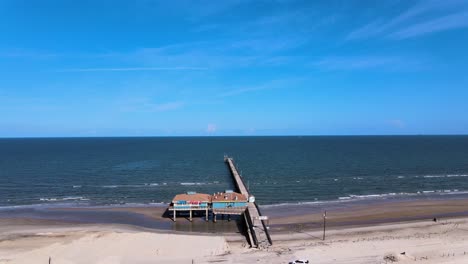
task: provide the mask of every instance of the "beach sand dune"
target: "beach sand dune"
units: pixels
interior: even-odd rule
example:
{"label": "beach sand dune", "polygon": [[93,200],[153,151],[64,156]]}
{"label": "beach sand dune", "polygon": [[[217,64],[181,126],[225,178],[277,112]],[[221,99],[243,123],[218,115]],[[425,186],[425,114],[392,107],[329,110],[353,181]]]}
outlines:
{"label": "beach sand dune", "polygon": [[363,227],[348,227],[327,231],[326,241],[321,240],[322,231],[318,230],[307,230],[273,233],[274,245],[265,250],[249,249],[240,234],[224,236],[195,234],[189,235],[177,233],[157,233],[149,230],[120,225],[81,225],[36,223],[0,220],[0,263],[48,263],[48,257],[52,257],[52,263],[96,263],[103,264],[126,263],[287,263],[292,260],[300,258],[308,259],[313,263],[373,264],[378,263],[452,263],[457,264],[468,263],[468,218],[452,218],[434,222],[429,219],[425,221],[387,224]]}
{"label": "beach sand dune", "polygon": [[17,229],[1,235],[0,242],[0,263],[22,263],[26,264],[35,263],[47,263],[50,256],[52,263],[69,264],[73,263],[82,264],[97,263],[101,264],[126,263],[191,263],[192,259],[221,255],[229,251],[229,247],[224,237],[218,236],[184,235],[141,231],[119,226],[110,227],[94,226],[85,226],[81,227],[45,228],[21,230]]}

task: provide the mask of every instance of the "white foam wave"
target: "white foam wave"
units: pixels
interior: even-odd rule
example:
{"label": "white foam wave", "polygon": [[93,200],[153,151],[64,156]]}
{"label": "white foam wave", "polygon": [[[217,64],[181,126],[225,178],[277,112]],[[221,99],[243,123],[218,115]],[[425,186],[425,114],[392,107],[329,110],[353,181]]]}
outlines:
{"label": "white foam wave", "polygon": [[421,192],[426,194],[429,193],[434,193],[437,191],[431,190],[429,191],[423,191]]}
{"label": "white foam wave", "polygon": [[423,178],[443,178],[447,176],[444,175],[427,175],[423,176]]}
{"label": "white foam wave", "polygon": [[424,194],[463,194],[468,193],[468,191],[461,191],[457,189],[446,189],[444,190],[426,190],[420,191],[413,193],[402,192],[400,193],[387,193],[379,194],[357,195],[352,195],[339,197],[338,200],[367,199],[379,198],[383,198],[399,196],[403,197],[404,196],[412,196]]}
{"label": "white foam wave", "polygon": [[121,185],[105,185],[99,187],[106,188],[141,188],[154,187],[159,186],[159,183],[145,183],[143,184],[139,184]]}
{"label": "white foam wave", "polygon": [[80,196],[68,196],[70,197],[54,198],[39,198],[40,201],[50,202],[61,201],[89,201],[90,199]]}
{"label": "white foam wave", "polygon": [[468,194],[468,190],[466,191],[455,189],[451,190],[428,190],[420,191],[413,193],[409,193],[405,192],[397,193],[392,192],[392,193],[375,194],[361,195],[356,195],[340,196],[337,200],[309,201],[305,202],[289,203],[282,203],[266,205],[262,205],[261,207],[269,208],[272,207],[277,207],[295,205],[304,205],[311,204],[309,205],[320,204],[325,204],[342,203],[356,201],[365,200],[382,199],[412,197],[410,196],[433,195],[460,195],[464,194],[464,195]]}
{"label": "white foam wave", "polygon": [[340,197],[337,199],[342,200],[348,200],[352,198],[348,196],[344,197]]}
{"label": "white foam wave", "polygon": [[219,184],[219,181],[214,181],[212,182],[183,182],[179,183],[180,185],[187,186],[202,185],[206,185]]}
{"label": "white foam wave", "polygon": [[184,182],[180,183],[180,185],[187,186],[199,185],[203,185],[206,183],[196,182]]}
{"label": "white foam wave", "polygon": [[462,177],[468,177],[468,175],[466,174],[448,174],[446,175],[426,175],[422,177],[427,178],[445,178]]}
{"label": "white foam wave", "polygon": [[42,198],[38,199],[41,201],[57,201],[57,198]]}

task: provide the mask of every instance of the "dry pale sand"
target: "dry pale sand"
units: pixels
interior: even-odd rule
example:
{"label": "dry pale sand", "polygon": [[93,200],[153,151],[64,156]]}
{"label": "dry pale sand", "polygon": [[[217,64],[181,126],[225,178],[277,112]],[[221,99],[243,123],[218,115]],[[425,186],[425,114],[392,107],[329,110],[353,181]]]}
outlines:
{"label": "dry pale sand", "polygon": [[51,256],[51,263],[61,263],[65,264],[78,263],[98,263],[102,264],[121,263],[192,263],[192,259],[221,255],[229,251],[229,247],[224,237],[220,236],[204,236],[163,233],[157,233],[127,226],[109,225],[86,225],[70,226],[62,225],[55,227],[44,223],[40,225],[28,223],[15,223],[10,221],[0,220],[0,263],[48,263]]}
{"label": "dry pale sand", "polygon": [[305,231],[273,234],[274,245],[267,250],[248,249],[241,235],[220,236],[206,235],[188,235],[169,233],[159,233],[127,226],[111,225],[71,225],[44,222],[0,220],[0,263],[48,263],[49,255],[52,259],[51,263],[198,263],[285,263],[296,258],[307,258],[313,263],[392,263],[392,259],[400,263],[468,263],[468,218],[459,218],[455,219],[444,219],[436,223],[429,221],[381,225],[369,227],[345,228],[328,231],[326,241],[321,240],[321,231]]}

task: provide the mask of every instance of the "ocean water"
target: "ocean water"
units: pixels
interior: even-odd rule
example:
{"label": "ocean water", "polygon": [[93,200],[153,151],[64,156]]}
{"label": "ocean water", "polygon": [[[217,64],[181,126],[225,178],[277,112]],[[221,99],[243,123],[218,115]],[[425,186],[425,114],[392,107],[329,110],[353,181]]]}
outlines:
{"label": "ocean water", "polygon": [[233,188],[233,182],[223,158],[224,153],[234,157],[240,171],[260,205],[275,205],[285,203],[306,203],[346,201],[364,199],[391,199],[401,197],[425,197],[458,195],[468,193],[468,136],[338,136],[334,137],[310,136],[288,137],[168,137],[134,138],[48,138],[26,139],[0,139],[0,207],[25,206],[62,206],[77,205],[92,206],[156,204],[169,202],[175,194],[190,191],[210,193]]}

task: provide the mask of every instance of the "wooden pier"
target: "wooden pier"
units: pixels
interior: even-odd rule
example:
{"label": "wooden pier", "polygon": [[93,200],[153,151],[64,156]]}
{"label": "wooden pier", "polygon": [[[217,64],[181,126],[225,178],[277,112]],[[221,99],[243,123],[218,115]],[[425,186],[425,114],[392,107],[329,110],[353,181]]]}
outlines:
{"label": "wooden pier", "polygon": [[273,244],[270,236],[268,230],[267,226],[265,222],[268,218],[266,216],[262,216],[258,207],[254,200],[253,202],[251,197],[252,197],[236,167],[232,158],[225,156],[224,160],[227,164],[230,170],[234,180],[235,185],[241,194],[242,194],[249,198],[248,206],[244,213],[245,221],[247,226],[248,236],[250,243],[252,247],[262,248],[266,248]]}

